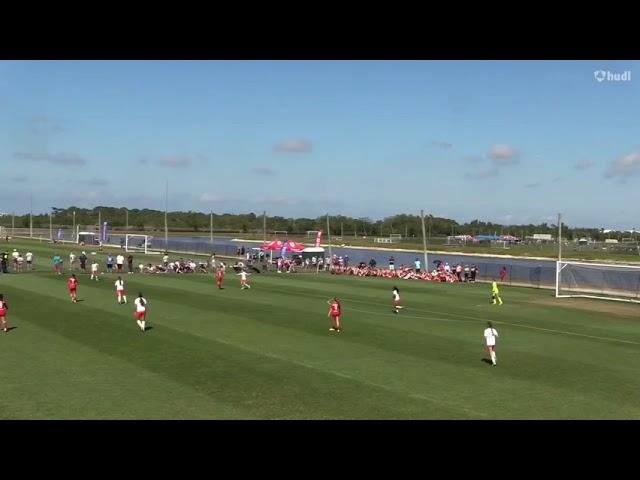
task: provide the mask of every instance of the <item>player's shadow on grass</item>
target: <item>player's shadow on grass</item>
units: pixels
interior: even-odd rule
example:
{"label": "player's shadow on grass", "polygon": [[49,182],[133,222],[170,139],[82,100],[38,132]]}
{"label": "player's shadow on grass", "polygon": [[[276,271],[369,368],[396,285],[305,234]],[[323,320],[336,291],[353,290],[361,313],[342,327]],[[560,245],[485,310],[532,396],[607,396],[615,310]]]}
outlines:
{"label": "player's shadow on grass", "polygon": [[491,360],[490,360],[486,358],[482,358],[481,361],[488,364],[492,364]]}
{"label": "player's shadow on grass", "polygon": [[148,331],[153,330],[154,327],[152,326],[145,326],[145,332]]}
{"label": "player's shadow on grass", "polygon": [[15,329],[19,327],[16,326],[12,326],[7,328],[7,334],[10,330],[11,331]]}
{"label": "player's shadow on grass", "polygon": [[76,303],[86,301],[83,299],[78,299],[77,298]]}

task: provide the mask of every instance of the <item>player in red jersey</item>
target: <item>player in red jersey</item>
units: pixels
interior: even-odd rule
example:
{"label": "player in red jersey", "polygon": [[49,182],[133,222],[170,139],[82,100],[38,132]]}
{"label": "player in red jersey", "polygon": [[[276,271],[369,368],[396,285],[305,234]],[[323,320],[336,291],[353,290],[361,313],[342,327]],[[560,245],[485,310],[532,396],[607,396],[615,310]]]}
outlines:
{"label": "player in red jersey", "polygon": [[134,302],[136,307],[135,318],[136,316],[136,321],[138,325],[144,333],[146,326],[145,328],[146,319],[146,309],[148,302],[143,296],[140,292],[138,298],[136,298]]}
{"label": "player in red jersey", "polygon": [[392,294],[394,304],[394,308],[393,312],[397,314],[402,307],[400,303],[401,303],[400,297],[399,294],[399,290],[398,288],[394,286]]}
{"label": "player in red jersey", "polygon": [[217,285],[219,289],[223,289],[222,285],[223,279],[224,274],[221,266],[217,267],[216,276]]}
{"label": "player in red jersey", "polygon": [[76,277],[73,273],[69,279],[68,278],[67,284],[71,300],[73,303],[77,303],[77,288],[78,282]]}
{"label": "player in red jersey", "polygon": [[0,294],[0,319],[3,331],[6,332],[8,331],[8,323],[6,319],[6,315],[8,308],[8,306],[4,298],[3,294]]}
{"label": "player in red jersey", "polygon": [[340,332],[341,330],[340,322],[341,310],[341,306],[339,301],[335,296],[333,299],[328,301],[329,306],[329,310],[328,314],[332,319],[332,326],[329,330],[333,332]]}

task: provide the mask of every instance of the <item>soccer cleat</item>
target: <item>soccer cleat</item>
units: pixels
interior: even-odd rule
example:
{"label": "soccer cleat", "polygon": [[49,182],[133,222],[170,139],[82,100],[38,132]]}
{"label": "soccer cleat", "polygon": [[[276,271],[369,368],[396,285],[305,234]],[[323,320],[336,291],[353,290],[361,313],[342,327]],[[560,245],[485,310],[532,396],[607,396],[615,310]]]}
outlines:
{"label": "soccer cleat", "polygon": [[336,329],[332,327],[328,329],[330,330],[328,331],[336,331]]}

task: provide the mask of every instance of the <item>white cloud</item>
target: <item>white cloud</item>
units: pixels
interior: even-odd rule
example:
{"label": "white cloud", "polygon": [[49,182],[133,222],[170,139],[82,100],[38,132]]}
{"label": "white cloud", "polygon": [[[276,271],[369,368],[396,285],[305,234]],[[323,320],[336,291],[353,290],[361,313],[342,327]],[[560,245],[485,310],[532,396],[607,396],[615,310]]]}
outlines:
{"label": "white cloud", "polygon": [[445,149],[449,149],[453,147],[453,144],[445,141],[432,141],[430,145],[433,147]]}
{"label": "white cloud", "polygon": [[512,165],[516,163],[519,153],[516,149],[508,145],[504,144],[495,144],[491,149],[489,153],[489,157],[493,160],[495,165],[499,167],[504,166]]}
{"label": "white cloud", "polygon": [[83,165],[87,163],[85,159],[73,153],[65,153],[53,154],[45,153],[23,152],[15,152],[14,155],[15,159],[30,161],[38,161],[61,165]]}
{"label": "white cloud", "polygon": [[275,152],[294,153],[308,153],[312,152],[313,146],[311,142],[307,140],[301,139],[289,139],[281,142],[274,147]]}
{"label": "white cloud", "polygon": [[160,166],[164,166],[174,168],[187,168],[191,166],[192,162],[191,157],[183,155],[176,155],[164,157],[156,161],[156,165]]}
{"label": "white cloud", "polygon": [[590,168],[595,165],[592,161],[586,160],[578,160],[574,165],[574,169],[577,170],[585,170]]}
{"label": "white cloud", "polygon": [[608,178],[612,178],[616,177],[622,179],[630,177],[640,173],[640,153],[634,152],[617,159],[611,163],[605,175]]}

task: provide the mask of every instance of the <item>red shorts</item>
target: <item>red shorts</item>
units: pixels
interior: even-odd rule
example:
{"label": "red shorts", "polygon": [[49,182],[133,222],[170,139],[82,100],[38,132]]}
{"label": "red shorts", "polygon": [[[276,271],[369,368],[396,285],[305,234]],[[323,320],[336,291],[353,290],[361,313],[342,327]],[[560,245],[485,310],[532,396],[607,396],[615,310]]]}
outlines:
{"label": "red shorts", "polygon": [[143,312],[136,312],[135,315],[137,320],[145,319],[146,317],[146,311],[141,311]]}
{"label": "red shorts", "polygon": [[123,290],[117,290],[116,292],[117,296],[123,295],[122,296],[126,295],[125,294],[125,291]]}
{"label": "red shorts", "polygon": [[69,293],[76,293],[77,289],[75,288],[70,288],[69,291]]}
{"label": "red shorts", "polygon": [[489,352],[491,352],[495,351],[495,345],[491,345],[489,346],[488,344],[487,348]]}
{"label": "red shorts", "polygon": [[394,304],[395,306],[399,306],[400,304],[400,300],[394,300]]}
{"label": "red shorts", "polygon": [[334,318],[340,317],[340,316],[339,312],[338,314],[333,314],[332,312],[331,317]]}
{"label": "red shorts", "polygon": [[4,309],[0,309],[0,318],[4,318],[6,315],[6,310]]}

